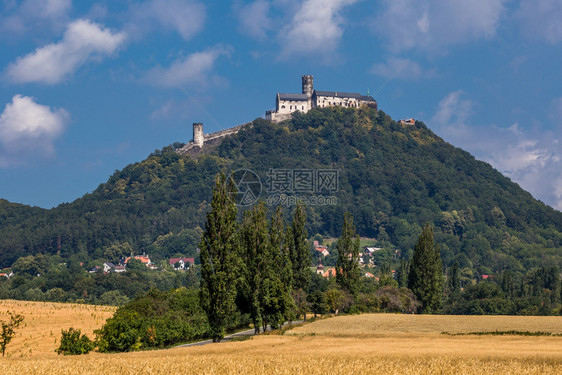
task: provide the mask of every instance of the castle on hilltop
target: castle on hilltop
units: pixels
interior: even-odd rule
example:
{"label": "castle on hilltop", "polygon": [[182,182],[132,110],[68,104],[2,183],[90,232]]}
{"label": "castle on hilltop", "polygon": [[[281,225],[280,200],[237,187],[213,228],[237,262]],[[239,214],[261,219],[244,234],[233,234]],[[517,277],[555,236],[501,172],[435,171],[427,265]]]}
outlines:
{"label": "castle on hilltop", "polygon": [[291,118],[292,113],[299,111],[305,113],[314,108],[320,108],[336,106],[349,107],[355,108],[363,106],[367,106],[377,109],[377,102],[370,95],[364,96],[359,93],[349,93],[333,91],[321,91],[313,89],[313,75],[302,75],[302,94],[292,93],[277,93],[276,100],[276,109],[266,111],[266,119],[276,123]]}
{"label": "castle on hilltop", "polygon": [[[313,89],[313,75],[304,75],[302,78],[302,94],[291,94],[277,93],[276,100],[276,109],[266,111],[266,119],[277,123],[291,118],[292,113],[299,111],[305,113],[314,108],[320,108],[338,106],[356,108],[365,106],[377,109],[377,103],[370,95],[364,96],[359,93],[348,93],[332,91],[319,91]],[[237,133],[244,127],[251,125],[251,121],[250,122],[239,125],[213,133],[205,135],[203,131],[203,123],[193,123],[193,139],[184,146],[176,151],[180,154],[187,154],[193,156],[199,155],[204,145],[215,147],[219,144],[224,137]]]}

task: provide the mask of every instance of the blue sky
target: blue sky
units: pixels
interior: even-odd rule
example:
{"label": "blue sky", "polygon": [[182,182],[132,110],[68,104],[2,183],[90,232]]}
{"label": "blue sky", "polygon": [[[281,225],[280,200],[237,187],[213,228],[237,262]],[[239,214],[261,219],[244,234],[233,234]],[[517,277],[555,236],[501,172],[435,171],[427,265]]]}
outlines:
{"label": "blue sky", "polygon": [[150,152],[177,141],[186,142],[191,139],[191,123],[203,122],[208,133],[264,116],[265,110],[274,108],[276,92],[300,92],[300,75],[312,74],[317,89],[367,93],[373,94],[381,109],[396,119],[412,117],[423,121],[442,138],[492,165],[544,202],[562,211],[562,69],[562,3],[558,0],[386,0],[224,1],[170,0],[77,2],[69,0],[0,0],[0,198],[48,208],[73,200],[94,189],[116,170],[146,157]]}

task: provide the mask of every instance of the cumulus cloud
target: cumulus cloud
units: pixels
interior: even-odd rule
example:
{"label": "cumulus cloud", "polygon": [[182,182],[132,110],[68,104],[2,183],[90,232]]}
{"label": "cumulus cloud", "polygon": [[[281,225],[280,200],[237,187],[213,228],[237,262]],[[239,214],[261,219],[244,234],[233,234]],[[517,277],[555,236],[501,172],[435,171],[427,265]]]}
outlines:
{"label": "cumulus cloud", "polygon": [[146,80],[154,85],[159,86],[169,87],[188,84],[195,84],[202,87],[205,87],[219,83],[222,79],[218,76],[213,74],[212,70],[218,58],[222,56],[230,56],[232,50],[231,46],[221,44],[199,52],[193,53],[184,58],[177,59],[167,68],[157,67],[149,71],[146,76]]}
{"label": "cumulus cloud", "polygon": [[60,42],[46,45],[25,56],[19,58],[8,66],[6,74],[9,80],[16,83],[38,82],[49,84],[54,84],[59,82],[76,71],[82,65],[89,60],[101,58],[112,54],[122,45],[126,38],[125,33],[114,33],[100,25],[86,20],[81,19],[70,23]]}
{"label": "cumulus cloud", "polygon": [[344,30],[344,20],[340,13],[347,6],[354,4],[358,0],[306,0],[295,14],[290,23],[281,29],[278,35],[279,42],[281,46],[281,57],[284,58],[294,55],[308,55],[312,54],[321,55],[326,55],[335,50],[342,37]]}
{"label": "cumulus cloud", "polygon": [[0,117],[0,167],[6,167],[24,162],[31,158],[41,156],[51,156],[54,152],[54,140],[61,135],[69,121],[70,115],[63,109],[53,109],[48,106],[37,104],[32,97],[15,95],[10,103],[6,105]]}
{"label": "cumulus cloud", "polygon": [[240,8],[238,12],[239,26],[238,28],[241,33],[248,35],[259,40],[265,39],[267,31],[271,29],[272,21],[269,16],[269,14],[271,3],[265,0],[257,0]]}
{"label": "cumulus cloud", "polygon": [[[470,152],[478,158],[487,162],[517,183],[524,189],[530,192],[537,198],[557,209],[562,211],[562,189],[560,188],[562,180],[562,146],[558,132],[541,129],[526,130],[517,123],[504,127],[493,125],[479,125],[471,122],[471,115],[476,104],[466,97],[465,93],[461,91],[454,91],[441,100],[431,121],[431,127],[447,141]],[[562,111],[562,99],[556,99],[551,106],[552,115],[554,119],[558,110]],[[557,123],[562,127],[562,119]]]}
{"label": "cumulus cloud", "polygon": [[464,125],[467,119],[471,114],[473,106],[473,102],[469,99],[465,99],[465,94],[461,89],[450,93],[440,101],[436,112],[432,120],[433,121],[441,125],[453,126],[457,127],[460,125]]}
{"label": "cumulus cloud", "polygon": [[0,34],[9,35],[12,37],[17,34],[21,34],[29,30],[36,30],[45,26],[59,28],[67,20],[68,14],[72,7],[72,0],[24,0],[19,4],[9,1],[4,3],[4,8],[3,12],[4,16],[0,16]]}
{"label": "cumulus cloud", "polygon": [[405,51],[414,48],[421,48],[431,50],[439,50],[447,46],[464,43],[484,38],[494,37],[501,17],[505,10],[504,4],[507,0],[474,0],[470,1],[460,0],[384,0],[379,8],[378,14],[373,24],[373,31],[387,43],[389,48],[395,52]]}
{"label": "cumulus cloud", "polygon": [[202,30],[205,22],[206,14],[205,6],[201,3],[194,0],[149,0],[137,5],[133,5],[130,10],[130,22],[127,28],[129,32],[132,36],[140,37],[154,30],[165,30],[174,31],[181,35],[184,40],[188,40]]}
{"label": "cumulus cloud", "polygon": [[403,79],[408,79],[431,78],[435,76],[435,71],[426,71],[416,62],[409,59],[394,57],[390,57],[385,62],[373,64],[370,69],[370,73],[386,78],[390,78],[397,77]]}
{"label": "cumulus cloud", "polygon": [[516,16],[522,21],[522,28],[524,35],[543,40],[553,44],[562,42],[562,12],[562,3],[558,0],[521,0],[519,9]]}

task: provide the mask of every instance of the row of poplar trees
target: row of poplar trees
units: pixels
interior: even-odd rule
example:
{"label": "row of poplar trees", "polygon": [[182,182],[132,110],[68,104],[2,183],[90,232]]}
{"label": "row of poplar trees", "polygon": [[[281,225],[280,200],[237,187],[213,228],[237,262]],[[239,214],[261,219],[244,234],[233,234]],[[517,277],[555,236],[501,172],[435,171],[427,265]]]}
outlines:
{"label": "row of poplar trees", "polygon": [[268,326],[279,327],[286,321],[295,317],[297,310],[292,295],[293,291],[303,290],[307,288],[310,276],[309,266],[311,262],[305,227],[306,218],[304,206],[297,206],[292,223],[287,225],[283,217],[282,208],[278,208],[268,221],[267,216],[267,209],[263,201],[245,212],[241,224],[237,220],[237,209],[232,196],[235,190],[232,182],[227,180],[223,172],[216,177],[210,211],[207,215],[205,230],[200,243],[201,277],[200,303],[208,318],[213,341],[218,342],[223,338],[228,327],[235,325],[238,312],[249,313],[257,333]]}

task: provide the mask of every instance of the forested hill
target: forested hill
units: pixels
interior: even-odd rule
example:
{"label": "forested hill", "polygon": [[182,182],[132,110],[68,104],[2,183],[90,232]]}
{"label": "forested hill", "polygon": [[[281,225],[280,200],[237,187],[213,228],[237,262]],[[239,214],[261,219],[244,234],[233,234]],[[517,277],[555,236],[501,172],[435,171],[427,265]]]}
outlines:
{"label": "forested hill", "polygon": [[[309,234],[320,233],[338,237],[345,210],[352,212],[360,234],[393,244],[407,255],[426,221],[436,226],[436,240],[440,244],[445,265],[458,261],[461,268],[473,267],[482,274],[498,272],[505,269],[520,271],[544,264],[562,266],[562,214],[540,202],[484,162],[478,161],[468,153],[445,142],[419,121],[413,126],[399,124],[381,111],[366,109],[327,108],[295,115],[291,121],[275,124],[260,119],[253,121],[253,126],[225,139],[222,144],[196,159],[177,155],[173,145],[153,153],[145,160],[118,171],[93,192],[73,202],[48,210],[23,207],[0,202],[0,266],[7,266],[20,256],[39,253],[60,253],[63,257],[76,254],[81,258],[102,259],[111,245],[128,242],[137,253],[148,252],[157,259],[176,253],[193,253],[211,196],[212,181],[218,171],[245,168],[256,172],[266,188],[270,169],[338,170],[339,186],[332,195],[338,200],[336,205],[307,205]],[[261,198],[269,198],[264,190]]]}

